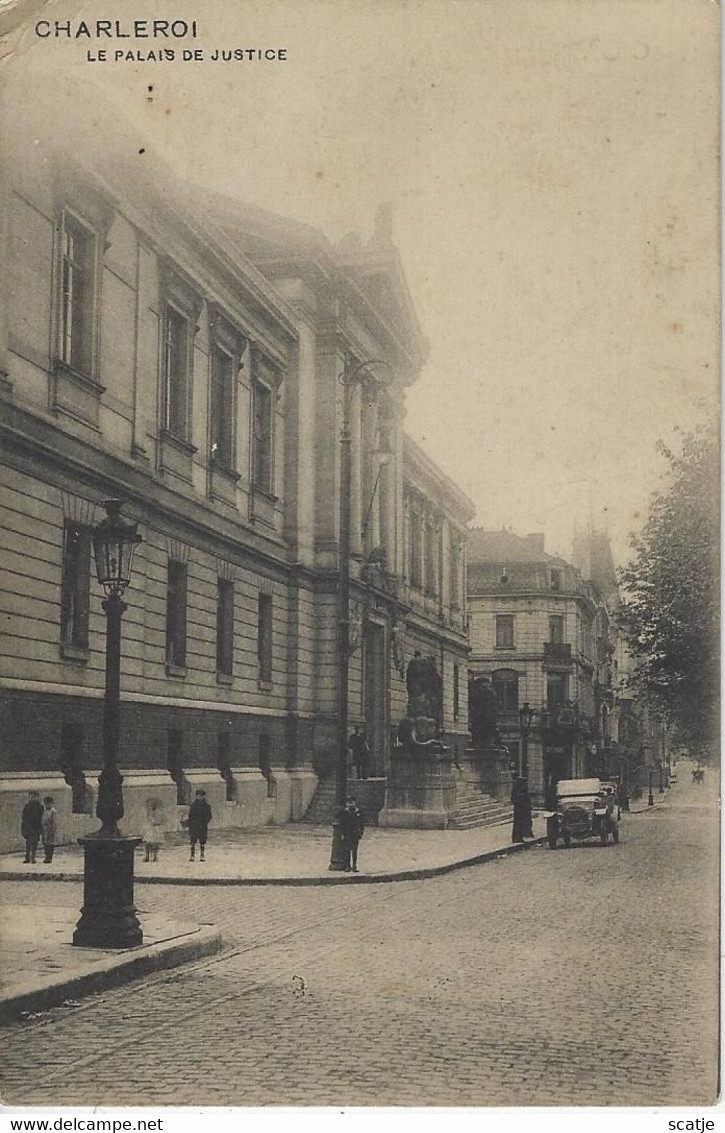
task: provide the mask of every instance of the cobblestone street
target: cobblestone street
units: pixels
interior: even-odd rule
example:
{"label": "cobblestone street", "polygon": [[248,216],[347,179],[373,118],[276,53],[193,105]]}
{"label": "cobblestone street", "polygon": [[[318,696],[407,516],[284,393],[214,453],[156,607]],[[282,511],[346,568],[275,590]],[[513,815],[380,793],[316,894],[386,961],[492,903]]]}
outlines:
{"label": "cobblestone street", "polygon": [[[2,1031],[3,1099],[9,1104],[222,1104],[539,1105],[707,1104],[715,1101],[717,1018],[717,800],[712,780],[699,789],[683,781],[654,813],[623,818],[619,847],[584,844],[554,853],[543,848],[434,879],[359,887],[283,889],[137,887],[137,902],[141,908],[220,924],[227,948],[220,957],[99,995]],[[81,888],[75,884],[6,882],[0,889],[5,901],[67,903]]]}

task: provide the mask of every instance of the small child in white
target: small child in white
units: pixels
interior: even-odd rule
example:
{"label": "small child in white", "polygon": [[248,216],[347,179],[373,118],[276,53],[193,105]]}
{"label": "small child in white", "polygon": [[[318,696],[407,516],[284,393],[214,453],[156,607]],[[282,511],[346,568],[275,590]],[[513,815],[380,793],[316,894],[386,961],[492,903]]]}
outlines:
{"label": "small child in white", "polygon": [[164,837],[163,824],[163,815],[158,799],[149,799],[147,803],[147,817],[142,836],[144,844],[145,854],[144,862],[148,863],[150,861],[157,862],[159,849]]}
{"label": "small child in white", "polygon": [[52,862],[54,850],[57,838],[57,812],[54,806],[54,799],[50,796],[44,797],[44,808],[42,816],[42,841],[45,855],[44,860],[46,864]]}

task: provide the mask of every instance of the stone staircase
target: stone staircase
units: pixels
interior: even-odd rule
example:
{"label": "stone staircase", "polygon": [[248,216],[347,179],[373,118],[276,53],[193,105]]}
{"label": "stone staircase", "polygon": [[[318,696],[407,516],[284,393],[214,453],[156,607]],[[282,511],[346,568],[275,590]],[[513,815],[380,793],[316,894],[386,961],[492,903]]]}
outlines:
{"label": "stone staircase", "polygon": [[[366,826],[377,826],[378,815],[384,804],[386,780],[382,778],[372,778],[360,780],[350,778],[348,782],[348,794],[354,796],[363,814]],[[333,774],[320,780],[303,819],[303,822],[320,825],[331,825],[335,812],[335,779]]]}
{"label": "stone staircase", "polygon": [[319,780],[317,787],[303,818],[303,822],[321,825],[330,825],[333,820],[335,809],[335,781],[334,776],[324,778]]}
{"label": "stone staircase", "polygon": [[[449,823],[451,829],[465,829],[503,824],[512,822],[512,808],[510,804],[498,800],[471,784],[466,784],[459,781],[456,787],[456,806]],[[385,795],[385,779],[359,781],[351,778],[348,782],[348,792],[355,796],[365,816],[366,825],[372,826],[377,825],[377,816],[383,804]],[[305,823],[320,825],[331,825],[335,811],[335,780],[333,775],[320,780],[303,819]]]}
{"label": "stone staircase", "polygon": [[456,809],[448,824],[451,829],[465,829],[501,825],[512,821],[512,806],[508,803],[500,801],[472,785],[458,782],[456,790]]}

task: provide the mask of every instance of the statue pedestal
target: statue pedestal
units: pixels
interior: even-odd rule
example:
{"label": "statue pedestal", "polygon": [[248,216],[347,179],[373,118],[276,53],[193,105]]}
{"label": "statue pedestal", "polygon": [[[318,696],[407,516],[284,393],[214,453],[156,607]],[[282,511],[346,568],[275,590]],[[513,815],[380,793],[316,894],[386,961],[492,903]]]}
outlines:
{"label": "statue pedestal", "polygon": [[378,825],[382,827],[396,827],[430,829],[446,829],[456,806],[456,784],[450,752],[435,741],[428,744],[419,744],[415,750],[405,747],[392,750],[385,805],[379,816]]}
{"label": "statue pedestal", "polygon": [[513,779],[508,765],[509,755],[504,749],[493,747],[468,747],[463,754],[458,756],[458,764],[460,768],[460,777],[463,782],[474,784],[487,793],[500,800],[509,802]]}

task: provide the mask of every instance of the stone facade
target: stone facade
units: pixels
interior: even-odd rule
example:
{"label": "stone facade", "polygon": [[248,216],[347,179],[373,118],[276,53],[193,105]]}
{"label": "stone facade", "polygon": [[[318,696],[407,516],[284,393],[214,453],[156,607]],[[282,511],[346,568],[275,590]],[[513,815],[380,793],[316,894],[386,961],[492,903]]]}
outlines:
{"label": "stone facade", "polygon": [[[10,72],[2,107],[0,270],[0,432],[2,436],[0,562],[4,641],[0,670],[0,796],[5,844],[14,844],[17,816],[28,781],[62,799],[63,833],[72,838],[89,827],[99,766],[105,646],[101,591],[93,575],[89,536],[107,498],[119,498],[141,535],[123,621],[121,735],[128,826],[139,825],[148,791],[160,794],[171,816],[202,783],[212,799],[216,825],[252,825],[301,819],[320,775],[334,763],[338,688],[336,587],[339,558],[341,371],[364,359],[382,359],[388,384],[375,400],[361,383],[352,398],[350,719],[367,725],[376,774],[387,772],[394,725],[404,709],[406,652],[422,644],[439,659],[446,692],[446,734],[465,733],[466,644],[461,597],[452,600],[445,563],[426,593],[407,579],[405,504],[409,487],[425,500],[439,539],[462,543],[472,507],[402,431],[405,389],[418,375],[426,353],[384,211],[368,244],[335,247],[313,230],[179,181],[149,153],[139,170],[137,139],[113,125],[101,106],[93,129],[78,122],[73,156],[55,149],[52,124],[61,108],[38,105],[17,124],[18,89]],[[74,131],[69,104],[63,136]],[[25,78],[22,104],[34,102]],[[462,595],[463,558],[454,592]]]}
{"label": "stone facade", "polygon": [[[609,596],[571,564],[544,551],[544,535],[518,536],[509,531],[491,532],[473,528],[469,534],[467,587],[470,624],[470,673],[490,678],[498,703],[498,727],[515,769],[526,768],[533,797],[542,800],[557,778],[579,777],[597,773],[616,736],[615,689],[617,681],[612,603],[616,596],[616,580]],[[520,710],[526,705],[532,710],[528,721]]]}

